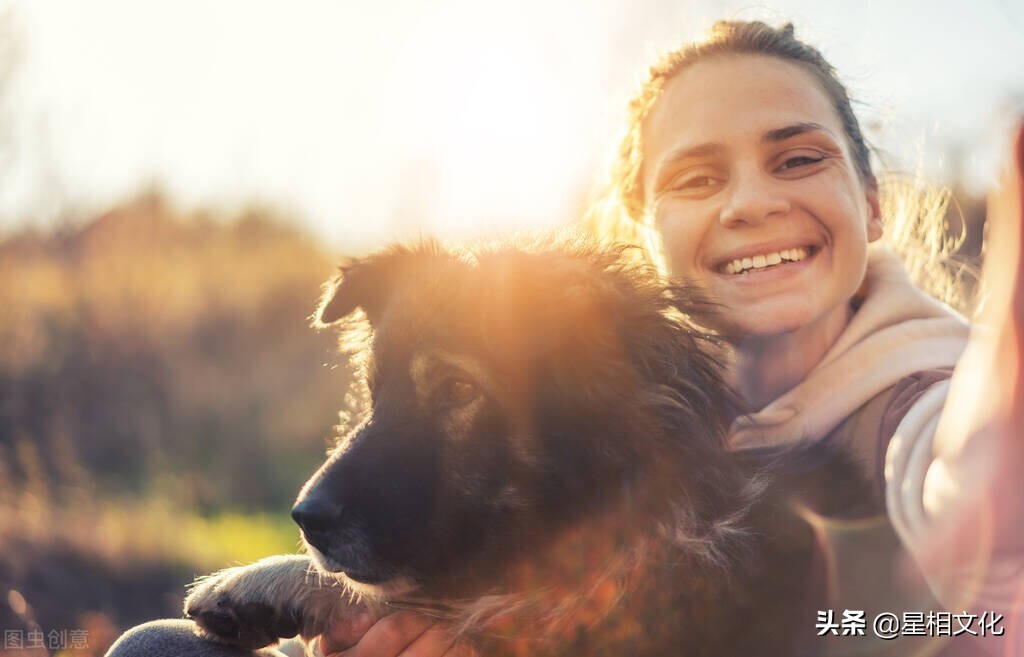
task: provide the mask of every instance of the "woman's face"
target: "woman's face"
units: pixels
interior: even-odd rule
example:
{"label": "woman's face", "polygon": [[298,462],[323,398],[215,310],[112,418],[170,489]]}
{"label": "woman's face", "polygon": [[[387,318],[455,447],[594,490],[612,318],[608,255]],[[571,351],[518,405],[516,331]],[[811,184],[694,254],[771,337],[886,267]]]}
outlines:
{"label": "woman's face", "polygon": [[867,242],[880,238],[882,228],[876,190],[860,181],[838,114],[816,78],[800,66],[771,57],[752,55],[724,55],[697,63],[670,79],[644,124],[642,185],[648,209],[662,237],[672,274],[690,279],[707,290],[712,299],[723,306],[722,329],[739,336],[769,336],[817,326],[845,325],[849,304],[865,275]]}

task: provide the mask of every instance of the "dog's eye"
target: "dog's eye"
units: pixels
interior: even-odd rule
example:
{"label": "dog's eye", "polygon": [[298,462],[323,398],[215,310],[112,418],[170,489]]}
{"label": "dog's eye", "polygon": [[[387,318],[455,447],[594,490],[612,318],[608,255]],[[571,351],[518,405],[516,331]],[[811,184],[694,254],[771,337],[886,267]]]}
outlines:
{"label": "dog's eye", "polygon": [[442,385],[440,391],[440,401],[445,404],[454,407],[465,406],[476,399],[480,393],[476,385],[466,379],[454,378],[449,378]]}

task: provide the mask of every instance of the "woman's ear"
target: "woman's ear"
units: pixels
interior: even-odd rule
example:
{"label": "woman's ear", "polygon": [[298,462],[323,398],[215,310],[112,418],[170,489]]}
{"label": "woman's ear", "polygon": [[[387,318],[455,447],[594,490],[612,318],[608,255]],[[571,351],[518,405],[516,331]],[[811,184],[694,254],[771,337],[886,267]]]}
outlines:
{"label": "woman's ear", "polygon": [[867,234],[868,242],[874,242],[878,240],[882,237],[884,231],[881,213],[878,184],[876,180],[873,178],[867,186],[865,192],[868,209],[867,228]]}

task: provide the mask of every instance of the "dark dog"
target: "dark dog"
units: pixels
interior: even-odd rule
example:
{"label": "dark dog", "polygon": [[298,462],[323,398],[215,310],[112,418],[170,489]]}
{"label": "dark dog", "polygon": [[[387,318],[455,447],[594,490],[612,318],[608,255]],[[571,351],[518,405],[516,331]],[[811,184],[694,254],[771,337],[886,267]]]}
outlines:
{"label": "dark dog", "polygon": [[[716,343],[687,324],[677,309],[699,303],[689,292],[665,286],[656,274],[616,251],[580,242],[546,248],[453,252],[430,245],[392,250],[350,263],[329,286],[315,320],[326,327],[347,321],[343,341],[360,356],[370,411],[303,488],[293,511],[317,571],[313,574],[305,557],[281,558],[200,581],[185,606],[211,638],[256,648],[290,634],[316,635],[360,603],[420,608],[448,619],[459,635],[487,646],[487,654],[525,648],[530,654],[629,655],[791,655],[814,638],[813,533],[787,506],[790,490],[807,482],[765,478],[723,446],[733,399],[712,357]],[[841,488],[848,470],[836,464],[818,471]]]}

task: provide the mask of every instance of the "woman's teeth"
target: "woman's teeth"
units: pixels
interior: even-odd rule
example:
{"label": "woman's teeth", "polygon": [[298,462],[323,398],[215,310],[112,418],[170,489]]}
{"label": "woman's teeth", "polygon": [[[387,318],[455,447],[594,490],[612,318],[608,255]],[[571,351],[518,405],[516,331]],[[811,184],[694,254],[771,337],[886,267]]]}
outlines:
{"label": "woman's teeth", "polygon": [[800,247],[761,255],[733,260],[722,267],[722,271],[727,274],[739,274],[762,269],[785,262],[797,262],[807,257],[809,249]]}

